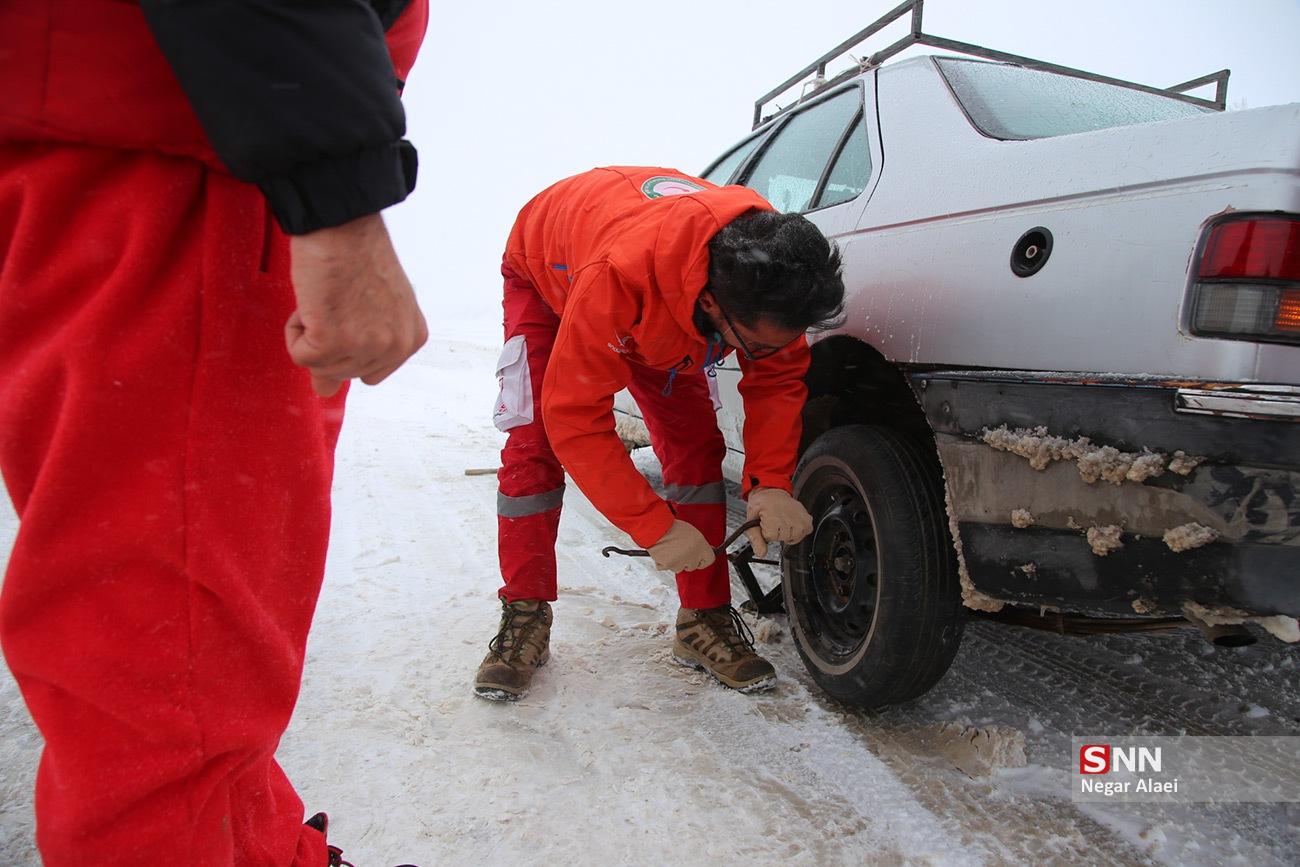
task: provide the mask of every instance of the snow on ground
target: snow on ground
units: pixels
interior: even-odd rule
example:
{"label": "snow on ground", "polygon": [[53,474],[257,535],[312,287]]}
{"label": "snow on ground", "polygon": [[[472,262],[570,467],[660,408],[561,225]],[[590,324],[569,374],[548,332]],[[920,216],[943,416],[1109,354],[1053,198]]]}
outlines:
{"label": "snow on ground", "polygon": [[[601,546],[627,542],[570,486],[562,522],[553,656],[528,698],[510,706],[474,698],[469,683],[496,625],[495,482],[492,476],[466,477],[464,469],[495,467],[502,438],[489,423],[497,338],[482,328],[444,325],[425,350],[380,389],[354,388],[338,457],[332,546],[299,706],[279,754],[310,810],[330,811],[332,838],[361,867],[395,864],[759,864],[1295,863],[1300,844],[1298,805],[1075,807],[1069,797],[1070,734],[1296,734],[1300,729],[1296,653],[1272,640],[1238,650],[1214,650],[1195,635],[1071,638],[972,621],[955,667],[935,690],[911,706],[869,715],[834,705],[810,682],[782,628],[763,646],[783,678],[776,693],[746,698],[669,662],[669,630],[677,608],[671,578],[640,561],[600,557]],[[7,671],[0,679],[0,864],[34,865],[30,793],[39,741]],[[969,778],[934,738],[970,725],[1022,731],[1029,765]],[[0,516],[0,550],[7,551],[16,523],[8,511]],[[658,472],[646,449],[635,460],[652,479]]]}

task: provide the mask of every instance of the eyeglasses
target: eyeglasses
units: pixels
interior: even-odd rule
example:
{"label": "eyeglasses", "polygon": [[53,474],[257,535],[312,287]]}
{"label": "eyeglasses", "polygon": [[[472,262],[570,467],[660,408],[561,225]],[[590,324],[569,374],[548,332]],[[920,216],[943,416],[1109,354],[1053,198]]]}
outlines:
{"label": "eyeglasses", "polygon": [[797,336],[783,345],[774,347],[763,345],[752,349],[737,329],[735,324],[723,306],[719,302],[718,307],[727,325],[730,332],[735,338],[739,344],[738,349],[748,361],[752,361],[769,357],[781,351],[797,340]]}

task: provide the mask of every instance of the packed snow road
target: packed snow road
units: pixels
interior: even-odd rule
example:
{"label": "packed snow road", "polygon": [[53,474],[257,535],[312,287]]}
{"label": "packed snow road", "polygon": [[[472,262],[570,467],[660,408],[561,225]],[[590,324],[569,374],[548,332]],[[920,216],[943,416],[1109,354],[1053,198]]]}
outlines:
{"label": "packed snow road", "polygon": [[[1071,638],[972,621],[955,666],[935,690],[913,705],[871,715],[836,706],[810,684],[780,619],[758,625],[761,646],[783,678],[776,692],[746,698],[671,663],[668,651],[676,601],[670,576],[654,572],[644,560],[602,559],[599,549],[625,541],[570,486],[562,525],[553,655],[527,699],[509,706],[474,698],[469,683],[496,624],[495,482],[463,471],[494,466],[502,438],[487,421],[493,395],[494,335],[444,326],[444,333],[382,388],[355,388],[338,456],[332,550],[312,637],[301,700],[279,755],[311,810],[330,811],[332,838],[362,867],[409,861],[421,864],[1005,864],[1046,863],[1295,864],[1300,854],[1300,805],[1092,807],[1068,799],[1071,734],[1300,734],[1300,668],[1295,650],[1269,639],[1249,648],[1216,651],[1195,634]],[[0,682],[0,864],[35,865],[30,789],[40,741],[7,673]],[[7,552],[16,522],[7,508],[0,520],[0,550]],[[646,449],[635,460],[653,478],[657,467]],[[1021,736],[1028,765],[1015,767]]]}

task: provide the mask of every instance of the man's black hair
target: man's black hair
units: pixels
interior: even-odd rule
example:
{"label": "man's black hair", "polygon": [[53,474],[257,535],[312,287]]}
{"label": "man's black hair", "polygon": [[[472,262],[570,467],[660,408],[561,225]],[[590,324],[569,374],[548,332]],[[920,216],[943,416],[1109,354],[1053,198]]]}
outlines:
{"label": "man's black hair", "polygon": [[754,210],[741,215],[722,228],[709,242],[710,263],[708,287],[729,316],[752,328],[759,320],[768,320],[791,330],[824,330],[842,324],[844,289],[839,251],[812,222],[800,215]]}

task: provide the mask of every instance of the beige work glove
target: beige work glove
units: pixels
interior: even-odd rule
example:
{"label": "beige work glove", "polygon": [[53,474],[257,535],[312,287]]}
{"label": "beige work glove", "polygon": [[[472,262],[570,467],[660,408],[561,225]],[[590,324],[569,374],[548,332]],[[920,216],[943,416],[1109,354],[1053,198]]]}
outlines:
{"label": "beige work glove", "polygon": [[676,519],[666,534],[656,543],[647,549],[657,569],[673,572],[691,571],[703,568],[713,563],[717,556],[701,532],[691,524]]}
{"label": "beige work glove", "polygon": [[760,527],[748,530],[746,534],[750,541],[756,557],[763,558],[767,553],[768,542],[777,541],[793,544],[803,540],[812,530],[812,517],[799,501],[783,490],[774,488],[759,488],[750,492],[747,503],[747,521],[757,518],[761,521]]}

